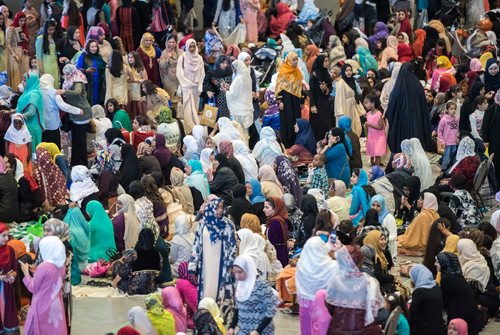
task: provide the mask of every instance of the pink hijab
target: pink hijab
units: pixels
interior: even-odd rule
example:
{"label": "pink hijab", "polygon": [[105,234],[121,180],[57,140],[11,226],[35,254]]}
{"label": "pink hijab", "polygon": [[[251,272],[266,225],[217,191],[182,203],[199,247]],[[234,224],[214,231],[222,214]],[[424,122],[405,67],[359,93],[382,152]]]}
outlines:
{"label": "pink hijab", "polygon": [[179,332],[186,333],[187,331],[187,312],[184,306],[183,301],[178,291],[175,287],[165,287],[161,293],[162,297],[162,301],[164,308],[174,316],[176,332],[179,333]]}
{"label": "pink hijab", "polygon": [[456,328],[458,332],[458,335],[468,335],[468,327],[467,322],[460,318],[455,318],[450,321],[449,324],[453,324]]}

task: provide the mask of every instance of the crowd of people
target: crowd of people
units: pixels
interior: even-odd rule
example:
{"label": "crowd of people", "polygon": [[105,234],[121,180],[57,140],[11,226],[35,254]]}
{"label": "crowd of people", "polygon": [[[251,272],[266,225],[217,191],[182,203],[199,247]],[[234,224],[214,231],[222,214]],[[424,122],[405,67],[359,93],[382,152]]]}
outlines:
{"label": "crowd of people", "polygon": [[[0,189],[0,334],[40,334],[71,334],[73,286],[109,286],[126,295],[145,295],[144,305],[130,308],[127,325],[114,331],[118,334],[273,334],[276,312],[300,315],[300,334],[383,334],[385,328],[395,327],[395,334],[479,334],[489,322],[500,321],[500,167],[500,142],[495,134],[500,127],[500,79],[497,38],[500,33],[500,12],[495,1],[375,1],[339,0],[340,10],[334,16],[307,0],[299,6],[296,0],[204,0],[203,17],[197,18],[193,1],[143,0],[45,0],[38,10],[31,0],[23,0],[23,9],[15,14],[0,0]],[[401,262],[397,255],[415,257],[413,262]],[[404,284],[401,275],[411,278],[411,288]]]}

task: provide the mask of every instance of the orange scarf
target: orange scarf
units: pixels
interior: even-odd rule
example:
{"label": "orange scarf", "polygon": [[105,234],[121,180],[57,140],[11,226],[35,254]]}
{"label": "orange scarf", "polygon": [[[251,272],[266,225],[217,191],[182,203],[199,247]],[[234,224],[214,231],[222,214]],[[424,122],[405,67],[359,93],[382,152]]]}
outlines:
{"label": "orange scarf", "polygon": [[278,96],[281,91],[285,91],[297,97],[301,98],[302,94],[302,81],[303,79],[302,74],[298,66],[294,67],[291,64],[293,57],[298,57],[297,53],[293,52],[289,52],[285,60],[285,61],[279,69],[276,84],[276,88],[275,95]]}

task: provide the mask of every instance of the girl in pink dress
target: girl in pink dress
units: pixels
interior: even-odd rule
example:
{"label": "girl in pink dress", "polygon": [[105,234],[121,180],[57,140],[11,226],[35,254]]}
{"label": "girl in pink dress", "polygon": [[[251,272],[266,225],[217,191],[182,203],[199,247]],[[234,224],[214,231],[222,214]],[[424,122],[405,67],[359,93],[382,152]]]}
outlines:
{"label": "girl in pink dress", "polygon": [[24,263],[20,263],[24,276],[23,281],[26,287],[33,295],[24,328],[24,334],[29,335],[45,334],[58,335],[67,335],[67,329],[62,294],[62,287],[65,274],[66,251],[63,243],[57,236],[45,236],[40,242],[39,248],[43,262],[38,266],[34,275],[32,276],[29,271],[28,264]]}
{"label": "girl in pink dress", "polygon": [[240,0],[240,6],[242,13],[243,18],[247,32],[247,43],[258,43],[258,34],[257,17],[260,10],[260,5],[259,0]]}
{"label": "girl in pink dress", "polygon": [[364,100],[364,106],[367,112],[366,117],[367,120],[365,124],[367,130],[366,154],[370,157],[370,162],[372,166],[381,164],[381,157],[386,155],[387,147],[387,141],[384,129],[384,122],[382,114],[379,110],[380,106],[380,102],[379,98],[373,95],[368,95]]}

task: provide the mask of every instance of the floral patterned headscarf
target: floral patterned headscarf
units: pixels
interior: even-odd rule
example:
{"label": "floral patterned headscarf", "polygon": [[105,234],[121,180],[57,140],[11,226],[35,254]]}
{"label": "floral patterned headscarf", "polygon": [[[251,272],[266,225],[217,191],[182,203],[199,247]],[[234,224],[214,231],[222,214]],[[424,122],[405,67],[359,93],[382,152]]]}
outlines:
{"label": "floral patterned headscarf", "polygon": [[66,184],[66,180],[60,169],[56,166],[52,160],[51,154],[45,149],[39,147],[36,151],[36,167],[34,173],[34,178],[41,190],[41,198],[42,204],[46,199],[53,206],[63,203],[65,201],[67,193]]}
{"label": "floral patterned headscarf", "polygon": [[214,244],[218,241],[222,239],[223,232],[225,228],[226,224],[225,220],[223,219],[223,215],[219,217],[217,213],[218,206],[224,201],[220,198],[216,198],[211,200],[205,208],[203,222],[207,228],[210,233],[210,239],[212,244]]}
{"label": "floral patterned headscarf", "polygon": [[285,193],[289,193],[293,195],[297,202],[300,203],[303,193],[301,188],[298,177],[289,159],[282,155],[277,157],[275,161],[276,165],[276,174],[278,179],[282,185]]}

